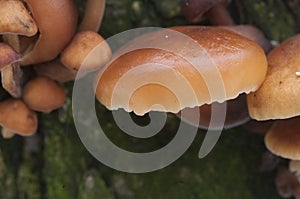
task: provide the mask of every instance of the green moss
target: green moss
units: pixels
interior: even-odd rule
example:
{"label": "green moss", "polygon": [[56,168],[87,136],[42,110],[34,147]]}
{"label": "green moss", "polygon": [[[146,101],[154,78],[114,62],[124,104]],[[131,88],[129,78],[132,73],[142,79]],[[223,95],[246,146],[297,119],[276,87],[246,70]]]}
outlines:
{"label": "green moss", "polygon": [[113,199],[114,197],[110,190],[107,187],[99,171],[95,169],[89,169],[88,172],[87,170],[83,176],[83,179],[81,185],[79,186],[79,190],[78,199],[100,199],[98,198],[105,199]]}
{"label": "green moss", "polygon": [[287,6],[284,1],[278,0],[245,0],[241,1],[235,1],[239,10],[240,16],[240,23],[248,23],[253,24],[260,28],[266,35],[270,39],[281,42],[283,40],[295,34],[299,29],[297,22]]}
{"label": "green moss", "polygon": [[44,146],[44,164],[43,173],[45,181],[46,187],[46,198],[51,199],[62,198],[76,198],[78,191],[78,186],[81,182],[83,173],[86,168],[89,156],[78,138],[78,136],[72,124],[68,123],[61,123],[58,121],[58,117],[57,113],[53,113],[50,115],[43,115],[42,120],[42,129],[45,135]]}

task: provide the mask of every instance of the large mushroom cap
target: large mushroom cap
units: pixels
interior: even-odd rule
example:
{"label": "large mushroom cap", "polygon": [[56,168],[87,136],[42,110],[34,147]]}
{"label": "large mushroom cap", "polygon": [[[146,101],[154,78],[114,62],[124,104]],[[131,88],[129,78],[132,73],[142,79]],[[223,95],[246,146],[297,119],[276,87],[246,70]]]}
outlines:
{"label": "large mushroom cap", "polygon": [[[241,93],[248,93],[257,89],[264,80],[267,68],[267,64],[265,55],[262,49],[254,42],[230,31],[219,28],[207,27],[197,27],[192,29],[183,27],[172,27],[173,30],[167,29],[147,34],[136,39],[122,49],[121,52],[127,52],[111,62],[107,68],[99,73],[98,77],[99,81],[96,87],[96,95],[97,99],[110,109],[114,109],[123,108],[128,111],[134,111],[136,114],[141,115],[152,110],[172,112],[176,113],[182,109],[188,107],[200,106],[206,103],[219,102],[235,98]],[[217,96],[212,97],[208,87],[213,87],[218,80],[224,87],[225,97]],[[211,82],[214,85],[206,85],[206,80]],[[143,47],[139,49],[131,49],[136,46]],[[132,87],[136,88],[134,92],[130,93]],[[141,82],[148,82],[147,84],[141,85]],[[195,64],[199,66],[192,65],[191,61]],[[210,78],[207,77],[214,77],[218,79]]]}
{"label": "large mushroom cap", "polygon": [[18,99],[9,99],[4,101],[0,102],[0,123],[3,127],[8,129],[11,131],[19,134],[25,136],[31,135],[36,132],[38,123],[36,113],[28,108],[22,100]]}
{"label": "large mushroom cap", "polygon": [[268,54],[268,61],[269,65],[267,75],[265,81],[258,90],[247,97],[249,113],[251,117],[257,120],[280,119],[288,118],[300,115],[300,79],[295,73],[300,70],[300,34],[286,40]]}
{"label": "large mushroom cap", "polygon": [[28,53],[24,58],[21,63],[21,65],[27,65],[39,63],[52,60],[65,48],[72,38],[76,31],[78,14],[76,6],[74,0],[46,0],[42,1],[32,0],[25,0],[29,7],[35,20],[39,30],[39,37],[34,46],[31,52]]}
{"label": "large mushroom cap", "polygon": [[300,160],[300,124],[299,126],[300,121],[300,117],[294,117],[294,118],[279,120],[275,121],[271,128],[270,129],[267,133],[265,137],[265,143],[267,148],[273,153],[279,156],[290,159],[295,160]]}

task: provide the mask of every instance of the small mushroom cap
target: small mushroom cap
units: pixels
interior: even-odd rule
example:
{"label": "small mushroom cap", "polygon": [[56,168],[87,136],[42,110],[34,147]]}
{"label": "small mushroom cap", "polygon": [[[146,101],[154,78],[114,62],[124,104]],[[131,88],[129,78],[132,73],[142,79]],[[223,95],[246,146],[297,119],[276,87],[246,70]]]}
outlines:
{"label": "small mushroom cap", "polygon": [[70,42],[76,31],[78,14],[77,8],[74,0],[45,0],[41,1],[33,0],[25,0],[30,9],[38,27],[39,31],[39,37],[35,44],[33,48],[22,60],[21,65],[26,65],[35,64],[51,60],[55,58],[67,45]]}
{"label": "small mushroom cap", "polygon": [[[237,98],[230,100],[226,101],[226,114],[224,126],[223,128],[226,129],[232,128],[240,125],[245,123],[250,120],[250,119],[247,108],[246,98],[245,94],[240,94]],[[193,116],[194,115],[188,115],[189,112],[185,111],[185,118],[181,118],[188,123],[203,129],[208,129],[209,125],[212,130],[214,128],[214,124],[211,124],[212,106],[211,104],[205,104],[205,105],[198,107],[192,108],[195,109],[199,109],[199,113],[200,117],[199,123],[194,124],[193,119],[188,118]],[[218,113],[219,109],[217,107],[216,112],[217,110],[216,115],[220,115]],[[194,111],[190,112],[193,113]]]}
{"label": "small mushroom cap", "polygon": [[295,73],[300,70],[300,34],[286,40],[268,54],[268,63],[269,63],[267,75],[265,81],[257,91],[248,95],[247,98],[249,113],[252,118],[257,120],[280,119],[288,118],[300,115],[300,79]]}
{"label": "small mushroom cap", "polygon": [[296,117],[288,119],[280,120],[275,121],[271,128],[270,129],[267,133],[265,137],[265,144],[268,149],[273,153],[284,158],[286,158],[294,160],[300,160],[300,124],[299,126],[300,121],[300,117]]}
{"label": "small mushroom cap", "polygon": [[12,0],[4,0],[0,1],[0,34],[9,33],[21,35],[32,36],[36,34],[38,30],[34,20],[29,13],[22,1]]}
{"label": "small mushroom cap", "polygon": [[[215,27],[203,27],[199,26],[193,29],[182,27],[175,27],[154,32],[144,35],[132,41],[122,48],[120,52],[126,52],[117,58],[112,60],[106,68],[99,73],[96,79],[96,98],[109,109],[114,110],[119,108],[123,108],[127,111],[134,111],[137,115],[142,115],[152,110],[176,113],[185,108],[190,107],[200,106],[214,102],[223,102],[227,100],[236,98],[239,94],[254,91],[259,87],[265,78],[267,67],[267,63],[265,55],[262,49],[254,42],[230,31]],[[207,78],[214,75],[217,70],[222,83],[226,97],[216,96],[212,98],[208,87],[215,86],[215,79],[213,85],[207,85],[205,80],[210,81],[216,78]],[[190,63],[191,59],[200,66],[195,66]],[[191,44],[198,46],[192,49]],[[181,58],[184,53],[186,58]],[[132,88],[135,88],[134,93]]]}
{"label": "small mushroom cap", "polygon": [[13,63],[18,61],[20,60],[22,56],[16,52],[8,45],[4,43],[0,43],[0,69],[1,69],[6,66]]}
{"label": "small mushroom cap", "polygon": [[40,76],[31,80],[24,86],[23,93],[23,99],[26,104],[33,110],[34,110],[42,112],[50,112],[62,106],[64,103],[66,99],[66,95],[65,91],[60,85],[50,78]]}
{"label": "small mushroom cap", "polygon": [[104,39],[100,35],[95,32],[91,31],[84,31],[76,34],[72,41],[61,54],[61,60],[64,65],[70,69],[77,71],[82,67],[84,71],[92,71],[101,68],[104,64],[108,62],[111,57],[111,51],[109,46]]}
{"label": "small mushroom cap", "polygon": [[38,124],[37,116],[35,112],[29,109],[23,101],[19,99],[10,99],[0,102],[0,123],[3,127],[23,136],[27,136],[31,135],[36,132]]}

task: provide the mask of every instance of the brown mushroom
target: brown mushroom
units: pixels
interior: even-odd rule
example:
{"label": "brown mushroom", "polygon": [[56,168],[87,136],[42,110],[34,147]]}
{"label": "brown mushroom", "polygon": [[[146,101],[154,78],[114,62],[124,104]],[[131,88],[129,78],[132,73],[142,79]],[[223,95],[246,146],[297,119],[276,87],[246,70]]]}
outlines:
{"label": "brown mushroom", "polygon": [[226,9],[226,7],[229,2],[228,0],[181,0],[181,6],[183,14],[186,18],[188,20],[195,23],[198,22],[202,21],[204,18],[208,18],[210,22],[214,25],[234,25],[234,21],[233,20]]}
{"label": "brown mushroom", "polygon": [[22,59],[21,65],[27,65],[39,63],[51,60],[55,58],[66,46],[69,43],[76,31],[78,12],[74,0],[46,0],[42,1],[30,0],[25,0],[35,20],[39,30],[39,36],[33,48],[29,53],[25,55],[23,61]]}
{"label": "brown mushroom", "polygon": [[24,101],[28,106],[30,108],[37,111],[44,112],[50,112],[62,106],[64,103],[66,99],[66,94],[64,89],[57,83],[53,80],[46,77],[39,76],[29,81],[24,87],[22,96]]}
{"label": "brown mushroom", "polygon": [[300,51],[300,35],[297,35],[284,41],[278,46],[271,51],[268,55],[268,72],[265,81],[257,91],[248,95],[247,98],[249,113],[252,118],[258,120],[281,119],[288,118],[300,115],[300,79],[295,73],[300,70],[300,59],[299,55]]}
{"label": "brown mushroom", "polygon": [[[248,93],[257,89],[265,78],[267,67],[266,57],[262,49],[254,42],[230,31],[215,27],[199,27],[192,29],[181,27],[173,27],[172,30],[176,30],[176,35],[180,34],[191,39],[176,39],[169,29],[154,32],[144,35],[134,40],[121,49],[120,51],[126,53],[111,61],[109,65],[99,73],[96,79],[96,96],[98,100],[111,110],[123,108],[127,111],[134,111],[137,115],[142,115],[152,110],[176,113],[182,109],[189,107],[201,106],[206,103],[219,102],[235,98],[241,93]],[[224,86],[226,98],[220,97],[211,98],[206,82],[208,76],[213,75],[214,67],[217,67]],[[140,85],[140,81],[157,82],[157,81],[172,85],[179,92],[184,90],[184,94],[177,96],[171,91],[163,85],[155,83],[149,83],[144,85]],[[200,56],[193,49],[188,41],[200,46],[206,52]],[[186,59],[197,61],[200,66],[198,69],[190,63]],[[187,81],[194,93],[188,93],[185,87]],[[136,88],[133,93],[128,93],[131,86]],[[143,48],[131,49],[132,46],[144,47]],[[150,67],[144,70],[140,69],[145,65]],[[181,82],[179,76],[183,77],[185,82]],[[128,71],[136,71],[138,74],[131,73]],[[150,44],[157,47],[153,48],[149,47]],[[185,60],[181,56],[183,53],[185,54]],[[170,51],[162,50],[167,47]],[[202,76],[206,76],[205,81]],[[201,70],[202,75],[197,69]],[[177,97],[181,98],[179,102]],[[252,62],[255,58],[256,62]],[[123,78],[124,74],[127,78]]]}
{"label": "brown mushroom", "polygon": [[297,179],[297,177],[292,174],[287,168],[282,167],[278,169],[275,181],[276,188],[278,192],[281,197],[287,198],[291,197],[295,195],[299,196],[299,191],[300,185]]}
{"label": "brown mushroom", "polygon": [[36,132],[38,124],[37,117],[36,113],[28,108],[22,100],[18,99],[7,99],[7,100],[0,102],[0,123],[3,128],[7,128],[11,131],[23,136],[28,136],[33,134]]}
{"label": "brown mushroom", "polygon": [[98,32],[102,21],[105,9],[105,6],[106,0],[85,0],[87,1],[86,5],[83,19],[80,24],[79,29],[79,31],[91,31]]}
{"label": "brown mushroom", "polygon": [[300,160],[300,127],[299,123],[300,121],[300,117],[293,117],[295,118],[284,119],[275,121],[274,123],[270,129],[267,133],[265,137],[265,144],[268,149],[273,153],[279,156],[290,159],[295,160]]}
{"label": "brown mushroom", "polygon": [[104,64],[108,62],[111,57],[111,51],[109,46],[106,42],[98,33],[91,31],[84,31],[76,34],[72,41],[61,54],[61,62],[67,67],[72,70],[77,71],[81,68],[81,70],[86,71],[92,71],[101,68]]}

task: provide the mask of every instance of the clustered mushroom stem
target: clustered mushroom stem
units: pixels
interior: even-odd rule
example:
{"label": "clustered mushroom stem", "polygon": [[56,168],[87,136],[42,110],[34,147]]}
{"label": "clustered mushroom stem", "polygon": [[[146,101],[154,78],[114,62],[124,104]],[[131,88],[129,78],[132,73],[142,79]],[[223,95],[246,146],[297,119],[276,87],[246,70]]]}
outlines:
{"label": "clustered mushroom stem", "polygon": [[88,30],[98,32],[100,28],[102,21],[105,9],[106,0],[87,0],[84,17],[79,27],[78,31],[84,31]]}
{"label": "clustered mushroom stem", "polygon": [[[1,74],[2,80],[1,78],[3,88],[10,93],[13,97],[18,98],[21,96],[21,80],[23,75],[20,66],[19,62],[18,62],[10,64],[3,69],[1,70]],[[19,53],[20,51],[20,44],[18,35],[10,34],[7,34],[3,35],[3,40],[12,47],[15,51]]]}
{"label": "clustered mushroom stem", "polygon": [[218,4],[217,4],[209,10],[206,14],[207,17],[211,23],[211,24],[216,25],[235,25],[235,23],[230,15],[227,10],[225,6],[220,3]]}

